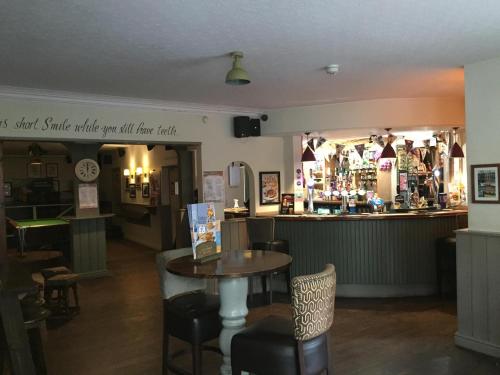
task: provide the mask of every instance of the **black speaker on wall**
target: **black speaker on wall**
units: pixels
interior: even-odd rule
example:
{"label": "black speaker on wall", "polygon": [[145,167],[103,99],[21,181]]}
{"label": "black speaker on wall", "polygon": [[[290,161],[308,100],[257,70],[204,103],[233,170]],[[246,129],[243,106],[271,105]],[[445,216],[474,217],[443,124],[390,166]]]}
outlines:
{"label": "black speaker on wall", "polygon": [[247,116],[237,116],[233,118],[234,136],[238,138],[249,137],[250,135],[250,118]]}
{"label": "black speaker on wall", "polygon": [[256,137],[254,136],[259,136],[261,135],[260,120],[258,119],[251,119],[250,122],[250,135]]}

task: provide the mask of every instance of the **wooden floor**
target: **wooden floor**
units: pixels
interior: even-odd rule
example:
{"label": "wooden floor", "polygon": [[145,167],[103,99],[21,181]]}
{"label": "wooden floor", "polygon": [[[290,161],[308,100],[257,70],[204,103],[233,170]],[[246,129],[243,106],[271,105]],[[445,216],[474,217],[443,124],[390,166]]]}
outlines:
{"label": "wooden floor", "polygon": [[[131,375],[140,374],[160,374],[161,358],[161,305],[158,279],[154,262],[155,251],[124,241],[109,243],[108,267],[113,273],[112,277],[80,282],[81,313],[71,321],[49,327],[43,337],[50,375],[109,374]],[[456,318],[453,303],[432,299],[337,299],[334,326],[332,332],[334,343],[333,355],[336,374],[391,375],[396,374],[407,375],[458,374],[469,375],[500,374],[500,360],[458,348],[453,344],[453,335],[456,329]],[[269,314],[289,316],[290,310],[286,303],[277,303],[270,306],[264,306],[250,309],[249,322]],[[205,374],[217,374],[221,358],[208,351],[204,357]],[[190,367],[189,356],[184,356],[179,363]],[[181,347],[183,343],[176,341],[175,346]]]}

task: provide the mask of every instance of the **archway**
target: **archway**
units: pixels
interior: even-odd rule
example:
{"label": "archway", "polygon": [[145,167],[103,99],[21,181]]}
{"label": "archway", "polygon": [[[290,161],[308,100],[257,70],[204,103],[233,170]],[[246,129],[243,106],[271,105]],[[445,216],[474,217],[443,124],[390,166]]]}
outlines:
{"label": "archway", "polygon": [[225,183],[226,197],[225,208],[233,208],[235,204],[235,199],[236,199],[239,207],[242,208],[247,207],[249,216],[255,216],[256,209],[255,180],[254,174],[250,166],[246,162],[240,161],[232,161],[227,167],[228,172]]}

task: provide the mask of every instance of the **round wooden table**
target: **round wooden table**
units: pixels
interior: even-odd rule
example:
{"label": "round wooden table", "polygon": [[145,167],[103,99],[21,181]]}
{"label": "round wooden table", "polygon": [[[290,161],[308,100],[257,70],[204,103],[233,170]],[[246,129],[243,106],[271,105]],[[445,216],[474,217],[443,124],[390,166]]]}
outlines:
{"label": "round wooden table", "polygon": [[248,291],[248,277],[266,274],[285,269],[290,265],[292,258],[287,254],[271,251],[249,250],[231,251],[223,252],[220,259],[202,263],[195,263],[191,255],[171,260],[166,264],[167,271],[177,275],[198,278],[219,278],[220,314],[223,327],[219,337],[220,348],[224,356],[223,363],[221,367],[221,374],[231,374],[231,363],[230,359],[231,349],[231,340],[233,336],[245,327],[248,310],[246,302]]}

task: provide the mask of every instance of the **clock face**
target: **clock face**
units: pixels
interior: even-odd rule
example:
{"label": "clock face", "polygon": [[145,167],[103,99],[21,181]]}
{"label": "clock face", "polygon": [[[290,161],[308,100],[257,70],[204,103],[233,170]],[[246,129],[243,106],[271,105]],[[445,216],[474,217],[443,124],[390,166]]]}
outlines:
{"label": "clock face", "polygon": [[100,170],[99,166],[97,162],[91,159],[82,159],[76,163],[75,168],[75,173],[78,179],[84,182],[89,182],[95,180],[99,176]]}

